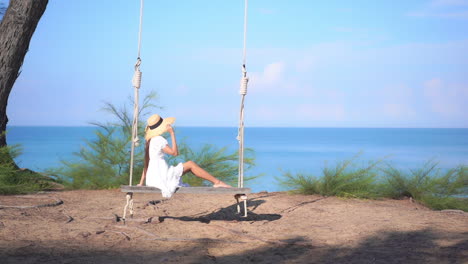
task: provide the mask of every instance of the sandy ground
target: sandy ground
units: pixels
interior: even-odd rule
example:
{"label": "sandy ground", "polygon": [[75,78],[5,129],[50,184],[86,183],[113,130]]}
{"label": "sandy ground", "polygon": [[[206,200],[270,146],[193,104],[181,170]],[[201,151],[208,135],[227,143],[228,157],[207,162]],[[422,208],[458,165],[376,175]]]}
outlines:
{"label": "sandy ground", "polygon": [[[135,216],[124,223],[115,220],[124,213],[125,195],[118,190],[74,191],[56,192],[24,196],[0,196],[0,263],[11,263],[468,263],[468,213],[456,211],[433,211],[409,200],[364,200],[314,196],[292,195],[285,193],[259,193],[249,195],[248,206],[250,211],[247,219],[236,215],[235,199],[229,195],[210,195],[176,194],[171,200],[162,200],[160,194],[135,194]],[[5,206],[24,206],[56,203],[63,200],[61,205],[35,208],[13,208]]]}

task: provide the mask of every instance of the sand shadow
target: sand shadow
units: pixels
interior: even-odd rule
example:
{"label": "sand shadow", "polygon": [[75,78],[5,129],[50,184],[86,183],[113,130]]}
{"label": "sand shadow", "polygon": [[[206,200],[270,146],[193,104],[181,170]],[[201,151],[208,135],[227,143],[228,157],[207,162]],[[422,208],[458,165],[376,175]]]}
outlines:
{"label": "sand shadow", "polygon": [[[271,244],[244,251],[239,254],[235,254],[219,257],[215,261],[219,263],[322,263],[351,263],[359,264],[366,263],[389,263],[393,264],[402,263],[461,263],[468,263],[468,245],[467,232],[461,233],[444,233],[436,232],[430,229],[414,231],[384,231],[366,238],[355,247],[342,245],[336,246],[321,245],[309,239],[301,237],[295,237],[285,240],[281,240],[282,244]],[[437,240],[448,239],[455,242],[441,246]],[[198,260],[203,261],[202,257]]]}
{"label": "sand shadow", "polygon": [[[333,246],[316,243],[309,238],[299,237],[292,237],[288,239],[278,240],[278,243],[256,243],[237,253],[215,256],[206,249],[217,247],[208,239],[186,244],[182,247],[168,251],[158,250],[157,246],[150,250],[127,246],[127,251],[120,248],[83,246],[78,248],[68,246],[68,243],[57,243],[53,246],[42,243],[32,247],[16,246],[9,244],[10,249],[0,248],[0,259],[6,263],[113,263],[176,263],[316,263],[349,263],[387,263],[391,264],[402,263],[468,263],[467,249],[468,245],[467,232],[461,233],[436,232],[430,229],[425,230],[381,232],[363,239],[358,245],[353,247],[344,245]],[[437,240],[441,239],[454,242],[441,246]],[[122,243],[129,243],[122,236]],[[160,243],[172,243],[166,241]]]}
{"label": "sand shadow", "polygon": [[[333,259],[335,263],[468,263],[468,254],[466,254],[468,247],[468,233],[454,233],[452,234],[435,232],[429,228],[424,230],[412,231],[407,232],[401,231],[392,231],[382,232],[373,236],[368,237],[359,244],[359,246],[353,248],[347,247],[331,247],[327,249],[327,253],[322,256],[321,263],[333,263],[326,260]],[[451,245],[443,246],[438,245],[437,240],[450,237],[453,241],[459,241]]]}
{"label": "sand shadow", "polygon": [[[184,216],[180,217],[168,216],[159,216],[159,222],[164,222],[165,219],[171,219],[183,221],[196,221],[204,223],[209,223],[212,221],[274,221],[279,219],[283,216],[279,214],[257,214],[253,212],[257,207],[265,202],[265,200],[251,199],[253,200],[248,200],[248,207],[253,209],[249,209],[247,217],[245,217],[237,212],[237,205],[235,204],[225,208],[222,208],[218,210],[208,214],[197,216]],[[242,213],[243,208],[241,208]]]}

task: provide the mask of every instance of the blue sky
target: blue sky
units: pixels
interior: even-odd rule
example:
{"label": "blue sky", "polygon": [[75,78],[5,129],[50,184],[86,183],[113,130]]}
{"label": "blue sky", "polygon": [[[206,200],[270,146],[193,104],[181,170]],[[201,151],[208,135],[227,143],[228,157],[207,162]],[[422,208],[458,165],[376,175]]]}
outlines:
{"label": "blue sky", "polygon": [[[348,127],[468,127],[468,0],[419,0],[377,1],[373,0],[339,1],[300,1],[250,0],[247,48],[247,68],[250,81],[245,106],[245,126]],[[137,51],[139,0],[91,0],[69,1],[51,0],[35,32],[20,75],[11,93],[8,106],[9,125],[86,125],[91,121],[106,121],[111,117],[100,109],[104,100],[121,106],[133,93],[131,81]],[[147,0],[144,8],[142,55],[142,96],[152,89],[159,94],[158,105],[163,106],[161,116],[176,116],[178,126],[238,126],[239,97],[239,83],[241,75],[244,0],[159,1]]]}

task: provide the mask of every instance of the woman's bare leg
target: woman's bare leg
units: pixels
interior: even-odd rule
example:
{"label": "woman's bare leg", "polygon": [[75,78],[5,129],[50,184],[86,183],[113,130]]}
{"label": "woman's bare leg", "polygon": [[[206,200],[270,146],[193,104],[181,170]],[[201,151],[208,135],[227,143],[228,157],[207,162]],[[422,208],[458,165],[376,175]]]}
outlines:
{"label": "woman's bare leg", "polygon": [[227,184],[216,178],[210,174],[193,161],[189,161],[184,163],[183,164],[183,174],[188,173],[186,172],[191,172],[198,177],[209,181],[213,183],[213,187],[223,187],[230,188],[231,186]]}

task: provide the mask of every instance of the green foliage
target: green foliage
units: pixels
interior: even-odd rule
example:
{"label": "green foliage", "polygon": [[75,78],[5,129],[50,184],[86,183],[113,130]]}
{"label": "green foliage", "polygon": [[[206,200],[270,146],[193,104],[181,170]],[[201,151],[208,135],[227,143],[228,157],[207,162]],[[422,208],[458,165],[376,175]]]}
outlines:
{"label": "green foliage", "polygon": [[55,185],[53,179],[39,174],[29,170],[24,170],[18,169],[12,161],[21,154],[21,147],[17,145],[0,147],[0,194],[18,194],[29,193],[51,188]]}
{"label": "green foliage", "polygon": [[[96,189],[111,188],[128,183],[129,171],[129,156],[128,151],[130,147],[130,140],[131,136],[123,135],[120,130],[114,127],[109,127],[106,129],[99,129],[95,131],[96,139],[91,141],[86,141],[86,147],[81,148],[79,152],[74,154],[79,160],[75,162],[71,161],[62,161],[63,167],[48,172],[59,177],[66,186],[73,189],[81,188],[90,189]],[[141,161],[135,163],[135,173],[141,173],[142,161],[142,152],[140,148],[135,154],[136,159]]]}
{"label": "green foliage", "polygon": [[7,194],[14,193],[18,191],[17,183],[18,179],[17,174],[18,170],[11,161],[15,158],[20,154],[20,149],[18,145],[14,146],[8,146],[0,147],[0,194]]}
{"label": "green foliage", "polygon": [[437,163],[431,161],[427,162],[422,168],[405,172],[387,164],[386,167],[379,166],[380,162],[374,162],[361,168],[357,167],[353,163],[357,156],[352,159],[337,163],[335,167],[324,167],[322,176],[318,177],[313,175],[301,173],[293,174],[286,171],[279,180],[281,184],[296,193],[305,194],[317,194],[327,196],[354,197],[359,198],[375,198],[384,197],[396,199],[410,197],[433,209],[457,209],[468,211],[468,167],[462,166],[447,170],[437,169]]}
{"label": "green foliage", "polygon": [[316,176],[308,174],[300,173],[292,174],[294,173],[288,172],[283,172],[282,177],[278,178],[279,183],[287,189],[294,193],[311,195],[314,194],[322,194],[320,187],[319,179]]}
{"label": "green foliage", "polygon": [[[204,145],[199,151],[195,151],[182,142],[179,146],[179,157],[169,157],[168,162],[174,165],[179,162],[189,161],[193,161],[208,172],[217,178],[233,186],[237,186],[238,176],[238,150],[229,154],[226,147],[221,148],[208,144]],[[190,173],[185,174],[182,180],[192,186],[210,186],[212,184]],[[244,150],[244,173],[254,166],[255,166],[255,155],[253,150],[248,148]],[[244,181],[247,181],[257,177],[258,176],[244,177]]]}
{"label": "green foliage", "polygon": [[[98,127],[95,131],[96,138],[86,142],[85,146],[78,152],[74,154],[76,161],[62,161],[62,167],[47,170],[49,174],[56,175],[63,183],[67,187],[73,189],[99,189],[114,188],[124,184],[128,184],[130,168],[130,153],[132,133],[133,112],[129,110],[129,105],[134,102],[130,99],[128,104],[119,108],[109,102],[105,102],[103,109],[117,120],[105,123],[97,122],[91,123]],[[143,169],[144,143],[141,143],[135,148],[134,159],[133,184],[137,184]],[[144,97],[143,102],[139,111],[139,116],[147,115],[149,111],[159,107],[151,103],[158,96],[154,91]],[[144,142],[144,123],[140,120],[138,124],[139,137],[141,142]]]}
{"label": "green foliage", "polygon": [[[12,161],[16,158],[22,154],[22,149],[20,145],[10,145],[6,146],[0,147],[0,166],[11,167],[15,167]],[[6,133],[4,132],[1,134],[3,135]]]}
{"label": "green foliage", "polygon": [[411,197],[419,201],[429,207],[435,209],[460,209],[468,211],[468,205],[465,198],[468,198],[468,170],[466,166],[461,166],[446,170],[436,169],[437,163],[429,161],[421,168],[417,170],[410,170],[406,173],[389,165],[386,169],[382,169],[385,181],[381,186],[381,196],[393,198]]}
{"label": "green foliage", "polygon": [[351,159],[343,162],[338,162],[334,167],[325,167],[322,171],[323,174],[320,178],[313,175],[301,173],[295,174],[288,172],[283,173],[283,177],[278,179],[282,185],[294,190],[293,192],[303,194],[319,194],[325,196],[354,197],[357,198],[372,198],[377,196],[375,185],[373,184],[377,173],[376,167],[379,162],[374,162],[363,168],[359,168],[353,163],[359,154]]}

